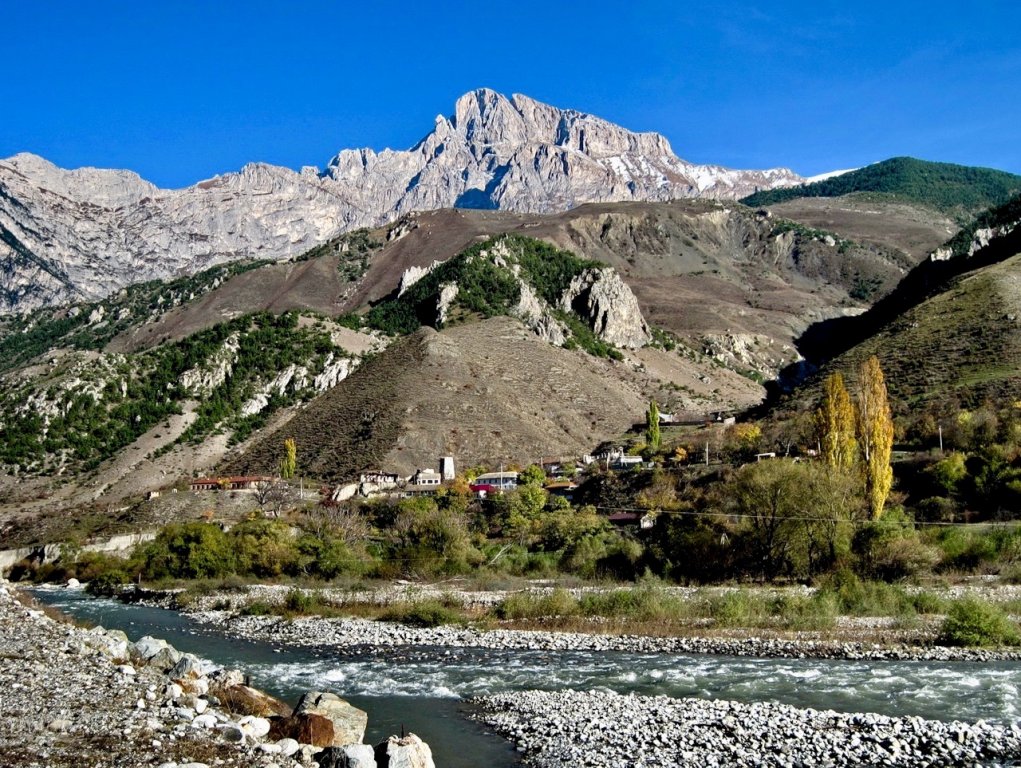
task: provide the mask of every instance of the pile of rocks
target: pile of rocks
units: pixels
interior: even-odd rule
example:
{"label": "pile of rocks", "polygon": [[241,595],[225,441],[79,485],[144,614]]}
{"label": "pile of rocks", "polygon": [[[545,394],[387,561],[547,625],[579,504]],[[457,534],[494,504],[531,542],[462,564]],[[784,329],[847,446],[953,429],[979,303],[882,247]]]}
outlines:
{"label": "pile of rocks", "polygon": [[88,631],[56,620],[20,602],[7,584],[0,583],[0,764],[14,768],[34,766],[160,766],[164,768],[201,768],[207,765],[272,768],[434,768],[430,750],[417,736],[393,737],[374,748],[362,743],[368,716],[332,693],[313,691],[304,696],[294,711],[285,703],[246,685],[242,672],[218,668],[190,654],[183,654],[163,640],[145,636],[133,644],[123,632],[96,627]]}
{"label": "pile of rocks", "polygon": [[530,692],[489,696],[472,701],[480,708],[476,716],[516,743],[530,765],[540,768],[691,765],[706,766],[833,766],[866,765],[917,766],[974,765],[1017,765],[1021,759],[1021,724],[1002,726],[933,721],[915,717],[892,718],[873,714],[843,714],[770,703],[744,703],[627,695],[604,692]]}

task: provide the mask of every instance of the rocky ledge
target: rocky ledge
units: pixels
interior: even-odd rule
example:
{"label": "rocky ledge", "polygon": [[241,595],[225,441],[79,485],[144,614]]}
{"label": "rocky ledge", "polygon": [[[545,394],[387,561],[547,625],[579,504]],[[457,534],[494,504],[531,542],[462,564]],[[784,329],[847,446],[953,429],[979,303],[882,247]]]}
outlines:
{"label": "rocky ledge", "polygon": [[833,766],[868,765],[925,766],[1000,766],[1021,764],[1021,725],[997,726],[982,723],[940,722],[914,717],[893,718],[872,714],[843,714],[768,703],[743,704],[734,702],[625,695],[603,692],[529,692],[482,697],[471,702],[479,708],[476,716],[516,743],[528,765],[538,768],[645,766]]}
{"label": "rocky ledge", "polygon": [[218,668],[190,654],[182,654],[164,641],[147,636],[131,644],[123,632],[96,627],[88,630],[60,621],[21,602],[6,583],[0,583],[0,765],[16,768],[107,767],[205,768],[209,765],[267,768],[433,768],[430,750],[417,736],[393,737],[375,747],[361,743],[366,727],[365,713],[328,692],[307,692],[296,709],[246,685],[241,671]]}

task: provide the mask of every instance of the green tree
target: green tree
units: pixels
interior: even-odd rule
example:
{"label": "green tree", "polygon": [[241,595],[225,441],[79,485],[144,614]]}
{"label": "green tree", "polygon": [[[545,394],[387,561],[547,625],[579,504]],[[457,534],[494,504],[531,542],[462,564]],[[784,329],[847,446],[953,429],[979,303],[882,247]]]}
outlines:
{"label": "green tree", "polygon": [[927,471],[940,488],[949,494],[957,493],[962,482],[969,474],[965,463],[965,454],[955,451],[950,453],[930,467]]}
{"label": "green tree", "polygon": [[426,575],[463,573],[480,562],[481,556],[472,543],[465,515],[439,508],[433,498],[414,498],[401,501],[394,524],[386,533],[387,550],[392,564],[407,575]]}
{"label": "green tree", "polygon": [[286,480],[292,479],[295,476],[297,467],[296,452],[296,441],[292,438],[285,438],[284,443],[285,455],[281,461],[280,468],[281,477]]}
{"label": "green tree", "polygon": [[841,373],[837,372],[827,377],[824,383],[824,391],[822,403],[815,416],[822,457],[825,463],[834,469],[849,470],[856,463],[858,446],[855,436],[855,410]]}
{"label": "green tree", "polygon": [[858,391],[856,421],[859,448],[863,462],[866,497],[872,519],[879,519],[892,485],[892,468],[890,464],[894,429],[884,377],[878,358],[872,355],[859,366],[857,387]]}
{"label": "green tree", "polygon": [[741,535],[750,567],[768,580],[782,575],[798,578],[807,578],[832,566],[850,551],[852,530],[851,523],[859,502],[849,477],[829,471],[820,465],[779,459],[745,465],[721,490],[725,510],[741,516]]}
{"label": "green tree", "polygon": [[519,473],[519,480],[522,485],[531,485],[542,486],[546,477],[545,473],[542,468],[535,464],[531,464]]}
{"label": "green tree", "polygon": [[659,410],[656,402],[652,399],[649,406],[646,417],[646,442],[650,451],[655,452],[659,451],[661,444],[661,434],[659,420]]}
{"label": "green tree", "polygon": [[504,535],[523,545],[531,543],[537,533],[542,515],[549,499],[549,493],[539,485],[521,485],[515,489],[497,496],[493,500],[493,508]]}
{"label": "green tree", "polygon": [[169,525],[163,529],[152,542],[143,547],[141,557],[141,569],[146,579],[179,578],[217,578],[237,571],[237,555],[233,543],[218,525],[194,522]]}

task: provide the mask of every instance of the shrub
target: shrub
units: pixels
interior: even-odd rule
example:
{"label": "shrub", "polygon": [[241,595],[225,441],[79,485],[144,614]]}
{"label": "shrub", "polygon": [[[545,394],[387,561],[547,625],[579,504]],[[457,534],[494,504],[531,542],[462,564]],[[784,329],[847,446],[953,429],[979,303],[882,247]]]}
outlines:
{"label": "shrub", "polygon": [[833,627],[838,611],[838,604],[834,595],[820,591],[811,596],[801,595],[781,595],[774,600],[770,608],[770,613],[779,619],[785,628],[797,630],[815,630]]}
{"label": "shrub", "polygon": [[633,589],[623,589],[585,595],[580,602],[580,608],[583,614],[588,615],[645,620],[679,617],[683,612],[683,606],[680,602],[655,586],[643,586]]}
{"label": "shrub", "polygon": [[316,612],[328,604],[321,593],[317,591],[307,591],[296,588],[290,589],[285,597],[284,606],[288,612],[299,614],[308,614]]}
{"label": "shrub", "polygon": [[86,587],[86,592],[92,595],[101,596],[112,596],[119,593],[121,587],[129,582],[129,578],[125,572],[121,570],[108,570],[89,581]]}
{"label": "shrub", "polygon": [[954,646],[981,646],[1014,645],[1021,643],[1017,628],[997,606],[973,599],[965,599],[952,604],[941,629],[939,640],[942,644]]}
{"label": "shrub", "polygon": [[431,599],[415,602],[396,603],[381,614],[380,620],[400,623],[417,627],[434,627],[449,624],[458,623],[463,618],[458,611],[438,600]]}
{"label": "shrub", "polygon": [[1001,581],[1008,584],[1021,584],[1021,563],[1014,563],[1001,570],[1000,575]]}
{"label": "shrub", "polygon": [[142,548],[141,557],[143,573],[147,579],[181,578],[220,578],[236,571],[237,555],[227,535],[216,525],[204,523],[184,523],[167,526],[159,533],[156,539]]}
{"label": "shrub", "polygon": [[982,564],[996,559],[996,543],[992,537],[981,533],[975,533],[957,528],[948,528],[937,532],[932,543],[941,551],[941,559],[939,564],[940,570],[974,571]]}
{"label": "shrub", "polygon": [[262,600],[254,600],[241,609],[240,614],[246,616],[263,616],[270,615],[276,612],[273,606],[267,602]]}
{"label": "shrub", "polygon": [[708,604],[709,615],[718,626],[731,627],[742,627],[753,626],[761,622],[767,613],[763,602],[744,590],[738,590],[711,597]]}
{"label": "shrub", "polygon": [[911,520],[900,509],[890,509],[877,521],[867,523],[856,532],[851,546],[857,558],[857,573],[866,577],[889,581],[911,576],[929,569],[939,561],[939,553],[921,540]]}
{"label": "shrub", "polygon": [[892,616],[909,617],[915,613],[914,601],[902,589],[884,582],[870,581],[862,581],[851,571],[844,569],[834,574],[820,591],[832,595],[841,614],[859,616]]}

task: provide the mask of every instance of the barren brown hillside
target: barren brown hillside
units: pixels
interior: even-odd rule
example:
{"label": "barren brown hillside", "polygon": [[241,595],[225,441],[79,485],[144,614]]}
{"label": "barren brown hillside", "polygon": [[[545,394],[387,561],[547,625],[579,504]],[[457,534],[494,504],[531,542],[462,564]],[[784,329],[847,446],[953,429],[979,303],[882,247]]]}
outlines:
{"label": "barren brown hillside", "polygon": [[844,237],[866,243],[873,243],[905,253],[916,263],[948,240],[960,228],[954,221],[938,211],[921,205],[898,201],[869,199],[858,194],[832,198],[800,198],[768,207],[777,216],[788,218],[814,228],[831,231]]}
{"label": "barren brown hillside", "polygon": [[669,203],[624,203],[584,205],[565,213],[548,216],[472,210],[443,210],[409,216],[387,229],[372,234],[383,245],[371,254],[367,271],[357,282],[346,282],[338,268],[338,256],[330,248],[304,262],[272,265],[232,278],[200,300],[173,312],[111,345],[115,349],[137,349],[168,338],[177,338],[241,312],[306,308],[330,314],[358,311],[392,293],[405,269],[451,258],[476,240],[507,231],[538,238],[617,268],[634,290],[649,322],[678,334],[692,349],[712,354],[731,367],[770,377],[794,356],[794,340],[813,321],[857,311],[892,288],[916,258],[884,244],[831,243],[813,233],[791,231],[787,225],[739,205],[699,201],[676,201]]}
{"label": "barren brown hillside", "polygon": [[302,471],[325,480],[346,480],[367,467],[382,467],[408,473],[420,466],[434,466],[441,455],[453,455],[460,466],[482,463],[525,462],[549,455],[575,456],[591,451],[599,442],[620,434],[643,419],[649,391],[657,386],[652,378],[637,373],[626,363],[608,361],[550,346],[512,319],[497,318],[447,329],[441,333],[425,328],[397,343],[292,418],[288,423],[249,447],[243,456],[229,457],[224,470],[234,472],[270,471],[277,466],[284,437],[295,437]]}

